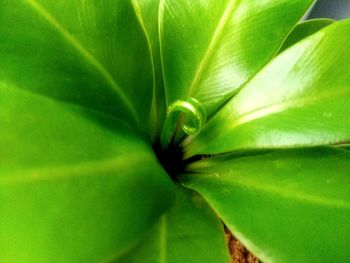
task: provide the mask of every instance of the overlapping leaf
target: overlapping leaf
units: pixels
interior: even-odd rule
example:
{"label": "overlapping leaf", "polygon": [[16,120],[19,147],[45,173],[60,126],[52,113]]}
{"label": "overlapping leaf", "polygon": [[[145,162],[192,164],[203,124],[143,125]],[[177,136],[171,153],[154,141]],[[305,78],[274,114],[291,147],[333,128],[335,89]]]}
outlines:
{"label": "overlapping leaf", "polygon": [[[133,130],[136,125],[145,132],[151,131],[152,140],[156,142],[165,114],[165,98],[168,105],[176,100],[194,97],[202,102],[210,116],[275,56],[284,40],[312,0],[250,1],[238,0],[198,1],[173,0],[129,1],[59,0],[53,3],[44,0],[0,1],[0,262],[176,262],[228,262],[228,255],[224,243],[222,227],[215,215],[200,196],[178,187],[175,205],[161,217],[173,199],[173,185],[156,160],[151,148]],[[350,22],[345,21],[323,30],[286,51],[252,80],[207,126],[195,139],[187,141],[186,155],[264,148],[305,146],[333,143],[339,148],[272,152],[261,155],[236,158],[202,160],[188,168],[197,173],[181,176],[183,184],[201,193],[222,217],[231,230],[260,258],[268,262],[294,262],[347,261],[350,227],[345,223],[350,216],[349,146],[350,54],[348,49]],[[284,43],[283,50],[328,23],[316,24],[310,22],[297,26]],[[167,89],[163,90],[163,72]],[[147,229],[151,230],[141,244]]]}
{"label": "overlapping leaf", "polygon": [[279,52],[279,53],[292,46],[303,39],[309,36],[330,25],[334,22],[334,20],[328,19],[313,19],[302,22],[300,22],[293,30],[288,36],[284,42]]}
{"label": "overlapping leaf", "polygon": [[167,103],[169,104],[179,99],[186,99],[191,96],[202,102],[210,115],[227,96],[232,94],[238,89],[275,55],[286,37],[313,1],[309,0],[284,0],[280,1],[270,0],[260,1],[230,0],[204,1],[196,0],[192,1],[182,0],[162,0],[160,14],[160,38]]}
{"label": "overlapping leaf", "polygon": [[159,136],[163,122],[165,118],[165,111],[166,107],[165,102],[165,93],[164,89],[162,68],[160,56],[159,38],[158,19],[159,0],[144,1],[142,0],[132,0],[136,13],[148,39],[151,50],[153,71],[154,75],[154,82],[153,101],[152,106],[151,127],[151,137],[154,142]]}
{"label": "overlapping leaf", "polygon": [[0,262],[96,262],[113,258],[128,249],[138,241],[144,233],[158,218],[171,203],[174,189],[170,180],[157,163],[148,145],[138,138],[121,122],[100,114],[67,105],[13,86],[0,82],[0,219]]}
{"label": "overlapping leaf", "polygon": [[264,262],[284,263],[293,262],[346,262],[348,258],[348,251],[350,240],[350,226],[347,221],[350,216],[350,153],[342,150],[317,148],[308,150],[279,151],[262,155],[223,160],[217,159],[202,161],[191,167],[197,174],[190,174],[182,177],[182,182],[187,186],[198,191],[206,199],[222,218],[225,223],[246,246]]}
{"label": "overlapping leaf", "polygon": [[190,262],[223,263],[230,262],[227,248],[224,239],[224,232],[223,227],[218,219],[206,202],[197,194],[184,188],[179,186],[177,192],[177,197],[172,208],[164,214],[158,223],[150,231],[148,237],[144,240],[133,250],[128,254],[115,262],[122,263],[152,263],[156,262],[167,263]]}
{"label": "overlapping leaf", "polygon": [[236,96],[215,116],[192,142],[188,147],[188,156],[203,153],[219,153],[240,150],[262,148],[293,147],[343,143],[350,140],[350,51],[349,47],[350,39],[350,21],[346,20],[332,25],[298,44],[284,52],[247,84],[241,92]]}

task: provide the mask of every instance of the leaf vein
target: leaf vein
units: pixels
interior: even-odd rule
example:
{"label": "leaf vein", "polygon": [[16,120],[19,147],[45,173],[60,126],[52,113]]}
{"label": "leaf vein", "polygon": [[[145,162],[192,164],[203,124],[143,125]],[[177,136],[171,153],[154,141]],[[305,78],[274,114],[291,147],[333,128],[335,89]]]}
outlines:
{"label": "leaf vein", "polygon": [[205,69],[208,65],[213,56],[222,37],[224,30],[228,23],[234,11],[236,6],[237,0],[230,0],[226,7],[224,12],[215,31],[214,32],[213,36],[206,52],[198,67],[193,80],[190,86],[189,91],[189,96],[193,96],[193,94],[198,87],[200,81],[203,74],[202,74]]}
{"label": "leaf vein", "polygon": [[[127,154],[120,156],[116,158],[107,159],[96,161],[84,162],[72,165],[68,165],[59,167],[46,167],[33,169],[21,172],[20,171],[10,176],[6,176],[0,177],[0,186],[6,186],[19,185],[30,184],[38,182],[50,181],[59,180],[68,180],[79,177],[91,177],[96,176],[97,173],[113,171],[114,170],[119,170],[128,166],[135,161],[142,161],[149,160],[149,155],[145,154],[136,153],[134,154]],[[131,159],[133,162],[130,162]]]}
{"label": "leaf vein", "polygon": [[138,116],[130,100],[126,95],[119,85],[111,75],[109,71],[98,61],[98,59],[91,54],[86,47],[85,47],[66,29],[65,29],[53,15],[35,0],[25,0],[26,3],[42,17],[54,28],[62,35],[65,40],[79,52],[84,59],[88,62],[97,70],[110,86],[120,97],[122,101],[130,112],[136,121],[138,121]]}
{"label": "leaf vein", "polygon": [[321,94],[316,97],[307,97],[300,99],[296,99],[288,101],[285,101],[271,105],[259,108],[243,114],[238,118],[230,125],[230,129],[233,129],[246,123],[252,121],[265,117],[270,115],[279,113],[291,108],[298,108],[314,104],[323,100],[329,99],[341,96],[350,94],[348,90],[343,91],[331,94]]}
{"label": "leaf vein", "polygon": [[350,203],[344,200],[337,199],[333,198],[329,198],[316,195],[309,194],[279,186],[275,185],[272,185],[247,179],[248,178],[242,178],[235,177],[234,180],[228,180],[222,179],[225,181],[229,181],[230,184],[232,184],[250,189],[258,190],[267,193],[275,194],[287,199],[298,200],[303,202],[310,203],[322,206],[341,208],[350,209]]}

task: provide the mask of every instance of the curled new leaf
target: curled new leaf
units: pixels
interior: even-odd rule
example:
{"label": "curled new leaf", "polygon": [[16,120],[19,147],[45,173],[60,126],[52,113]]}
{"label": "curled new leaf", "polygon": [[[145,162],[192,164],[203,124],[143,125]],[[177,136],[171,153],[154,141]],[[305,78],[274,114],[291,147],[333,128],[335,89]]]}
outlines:
{"label": "curled new leaf", "polygon": [[167,112],[167,117],[163,128],[162,137],[162,142],[163,146],[169,145],[170,140],[176,137],[180,125],[182,129],[187,135],[192,135],[198,132],[204,125],[207,117],[206,112],[200,102],[193,98],[189,98],[188,100],[184,101],[176,101],[169,106]]}

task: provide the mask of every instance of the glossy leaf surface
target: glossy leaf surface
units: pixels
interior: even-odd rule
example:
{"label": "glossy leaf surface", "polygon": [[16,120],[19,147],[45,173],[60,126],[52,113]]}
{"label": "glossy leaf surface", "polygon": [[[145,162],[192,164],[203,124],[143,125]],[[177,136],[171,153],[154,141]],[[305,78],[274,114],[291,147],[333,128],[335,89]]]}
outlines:
{"label": "glossy leaf surface", "polygon": [[350,140],[350,74],[350,51],[349,47],[350,39],[350,19],[332,25],[299,43],[281,54],[246,85],[243,90],[226,105],[201,131],[188,147],[188,155],[204,153],[218,153],[249,149],[285,147],[294,147],[342,143]]}
{"label": "glossy leaf surface", "polygon": [[288,36],[284,42],[279,52],[281,52],[297,43],[298,42],[307,37],[334,23],[334,20],[328,19],[311,19],[313,20],[309,20],[299,23]]}
{"label": "glossy leaf surface", "polygon": [[160,14],[160,40],[164,73],[164,78],[168,105],[177,100],[185,100],[189,97],[193,97],[202,102],[210,115],[227,96],[232,94],[274,56],[279,49],[285,38],[313,1],[309,0],[284,0],[280,1],[270,0],[261,1],[247,0],[219,0],[215,1],[207,0],[195,0],[191,1],[183,0],[162,0]]}
{"label": "glossy leaf surface", "polygon": [[223,160],[217,159],[199,162],[191,167],[197,174],[190,174],[182,177],[182,181],[186,186],[196,190],[204,197],[217,212],[229,228],[239,239],[246,246],[264,262],[276,263],[301,262],[347,262],[350,239],[350,226],[348,222],[350,215],[350,153],[331,149],[318,149],[306,150],[300,150],[278,151],[262,155]]}
{"label": "glossy leaf surface", "polygon": [[170,180],[158,164],[149,146],[138,138],[122,123],[109,117],[75,106],[53,101],[52,99],[0,82],[0,219],[0,262],[97,262],[117,256],[136,243],[144,233],[159,217],[171,203],[174,189]]}
{"label": "glossy leaf surface", "polygon": [[21,1],[1,0],[0,19],[0,80],[12,85],[61,100],[81,105],[119,117],[131,123],[137,122],[144,131],[148,131],[148,126],[152,93],[152,72],[150,56],[146,38],[138,21],[130,1],[98,0],[77,1],[61,0],[53,2],[42,0],[25,0]]}
{"label": "glossy leaf surface", "polygon": [[177,197],[172,208],[165,213],[160,220],[150,231],[146,239],[142,240],[138,246],[122,259],[115,261],[119,263],[152,263],[156,262],[167,263],[176,263],[180,262],[193,263],[199,262],[214,263],[230,263],[227,247],[225,243],[223,226],[206,202],[196,193],[179,186],[177,193]]}

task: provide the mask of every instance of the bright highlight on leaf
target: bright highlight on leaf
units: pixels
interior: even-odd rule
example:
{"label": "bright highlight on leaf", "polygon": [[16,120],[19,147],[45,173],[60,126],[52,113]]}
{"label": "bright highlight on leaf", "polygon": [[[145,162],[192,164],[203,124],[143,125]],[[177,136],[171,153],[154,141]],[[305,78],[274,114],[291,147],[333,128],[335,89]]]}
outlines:
{"label": "bright highlight on leaf", "polygon": [[322,19],[299,21],[314,2],[310,0],[125,0],[57,0],[54,4],[48,0],[0,0],[0,262],[28,263],[41,262],[196,263],[201,262],[230,263],[229,250],[225,243],[224,228],[228,229],[256,256],[265,263],[314,262],[347,262],[350,242],[350,165],[350,20],[337,21]]}
{"label": "bright highlight on leaf", "polygon": [[159,34],[163,66],[165,90],[168,105],[177,100],[192,97],[202,102],[209,115],[213,114],[224,101],[238,91],[242,85],[258,72],[278,51],[284,39],[314,1],[310,0],[266,0],[262,1],[244,0],[217,0],[213,1],[191,0],[163,0],[160,5]]}

